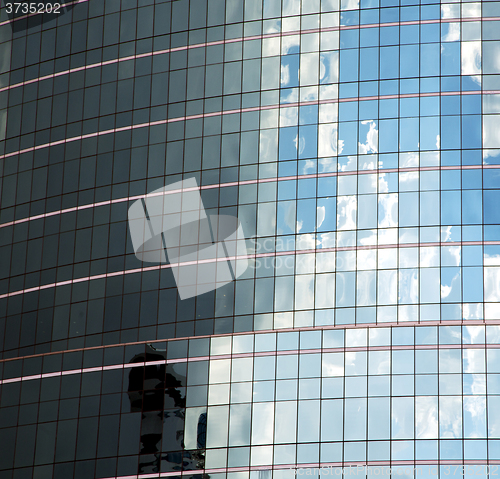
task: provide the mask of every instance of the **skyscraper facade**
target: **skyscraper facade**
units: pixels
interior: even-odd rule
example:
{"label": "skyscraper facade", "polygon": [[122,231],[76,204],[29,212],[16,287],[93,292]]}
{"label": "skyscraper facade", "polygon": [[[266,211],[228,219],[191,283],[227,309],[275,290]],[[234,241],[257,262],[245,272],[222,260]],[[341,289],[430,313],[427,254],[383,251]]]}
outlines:
{"label": "skyscraper facade", "polygon": [[297,475],[318,476],[495,477],[500,469],[500,1],[437,3],[433,0],[87,0],[69,2],[13,3],[1,0],[0,27],[0,479],[118,478],[291,479]]}

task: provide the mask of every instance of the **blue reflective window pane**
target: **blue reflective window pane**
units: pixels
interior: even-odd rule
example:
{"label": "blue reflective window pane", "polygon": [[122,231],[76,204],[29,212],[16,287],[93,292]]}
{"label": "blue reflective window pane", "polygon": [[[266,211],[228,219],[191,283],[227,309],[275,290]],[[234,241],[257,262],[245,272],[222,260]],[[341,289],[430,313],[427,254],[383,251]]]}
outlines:
{"label": "blue reflective window pane", "polygon": [[341,50],[340,57],[340,78],[341,82],[358,81],[358,51],[353,49],[349,50]]}
{"label": "blue reflective window pane", "polygon": [[397,78],[399,73],[399,47],[395,46],[391,47],[380,47],[380,79],[388,79]]}
{"label": "blue reflective window pane", "polygon": [[[434,76],[439,75],[439,66],[440,44],[421,44],[420,63],[420,72],[421,76]],[[439,28],[435,29],[435,25],[421,25],[422,33],[422,37],[428,39],[432,38],[432,35],[428,35],[422,31],[427,27],[430,27],[437,31],[437,35],[439,35]]]}
{"label": "blue reflective window pane", "polygon": [[360,44],[362,47],[379,46],[379,28],[365,28],[360,31]]}
{"label": "blue reflective window pane", "polygon": [[441,43],[441,75],[460,75],[460,42],[452,42],[450,43]]}
{"label": "blue reflective window pane", "polygon": [[418,44],[420,37],[420,29],[418,25],[402,25],[400,28],[400,44]]}
{"label": "blue reflective window pane", "polygon": [[441,148],[446,149],[456,149],[460,148],[460,116],[443,116],[441,119]]}
{"label": "blue reflective window pane", "polygon": [[281,128],[279,135],[279,159],[284,160],[297,159],[298,139],[298,127],[288,127],[286,128]]}
{"label": "blue reflective window pane", "polygon": [[[500,208],[497,207],[500,203],[500,190],[487,190],[483,192],[484,206],[484,224],[500,224]],[[471,192],[463,192],[466,193],[473,193]]]}
{"label": "blue reflective window pane", "polygon": [[482,145],[482,120],[480,115],[463,115],[462,118],[462,130],[464,133],[462,136],[462,148],[480,148]]}
{"label": "blue reflective window pane", "polygon": [[461,215],[461,195],[460,191],[441,191],[441,224],[446,225],[457,225],[461,224],[462,220]]}
{"label": "blue reflective window pane", "polygon": [[360,51],[360,81],[371,80],[376,80],[378,77],[378,69],[379,65],[378,52],[378,48],[362,48]]}
{"label": "blue reflective window pane", "polygon": [[299,158],[313,158],[317,156],[317,125],[299,126]]}

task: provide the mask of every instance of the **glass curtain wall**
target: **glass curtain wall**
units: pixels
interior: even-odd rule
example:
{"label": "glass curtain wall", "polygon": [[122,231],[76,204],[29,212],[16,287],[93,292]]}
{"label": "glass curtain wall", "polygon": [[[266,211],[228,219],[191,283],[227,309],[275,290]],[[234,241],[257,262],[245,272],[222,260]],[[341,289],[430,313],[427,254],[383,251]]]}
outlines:
{"label": "glass curtain wall", "polygon": [[376,0],[83,0],[65,3],[0,2],[0,479],[184,477],[193,479],[291,479],[296,475],[396,475],[433,477],[500,474],[500,250],[500,1]]}

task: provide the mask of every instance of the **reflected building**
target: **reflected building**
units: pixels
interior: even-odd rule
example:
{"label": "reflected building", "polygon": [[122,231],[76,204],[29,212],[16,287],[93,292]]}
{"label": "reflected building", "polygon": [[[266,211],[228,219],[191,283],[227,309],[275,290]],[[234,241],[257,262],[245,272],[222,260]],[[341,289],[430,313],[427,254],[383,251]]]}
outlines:
{"label": "reflected building", "polygon": [[167,477],[193,479],[293,479],[295,475],[322,476],[496,476],[500,462],[500,1],[374,0],[83,0],[61,4],[11,4],[1,0],[0,24],[0,479],[113,479]]}
{"label": "reflected building", "polygon": [[[172,365],[166,365],[166,351],[160,351],[150,345],[146,345],[146,353],[134,355],[130,363],[144,363],[144,367],[131,367],[129,376],[128,391],[130,402],[130,412],[141,412],[140,458],[138,474],[153,473],[172,471],[203,470],[206,441],[206,413],[200,414],[194,431],[189,430],[190,434],[196,433],[196,450],[186,450],[184,440],[186,405],[185,391],[186,387],[186,377]],[[181,370],[186,368],[177,367]]]}

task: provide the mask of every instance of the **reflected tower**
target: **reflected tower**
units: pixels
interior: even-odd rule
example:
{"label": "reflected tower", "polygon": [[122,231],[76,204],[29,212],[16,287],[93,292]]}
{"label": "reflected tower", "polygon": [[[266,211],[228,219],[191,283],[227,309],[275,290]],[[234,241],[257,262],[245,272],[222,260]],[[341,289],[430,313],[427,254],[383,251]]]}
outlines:
{"label": "reflected tower", "polygon": [[13,3],[14,11],[2,0],[0,12],[0,345],[0,479],[113,479],[193,476],[197,479],[294,479],[295,472],[316,477],[356,470],[363,477],[391,474],[439,479],[472,475],[492,479],[500,463],[500,2],[436,0],[81,0],[54,8],[55,3]]}
{"label": "reflected tower", "polygon": [[145,363],[144,367],[134,367],[130,368],[128,391],[131,412],[141,412],[141,443],[140,458],[138,474],[190,470],[202,470],[204,466],[204,454],[206,439],[206,414],[200,414],[195,430],[197,446],[195,450],[186,450],[184,442],[186,401],[185,394],[186,385],[185,368],[166,365],[166,351],[159,350],[150,345],[146,345],[146,352],[135,355],[129,363]]}

